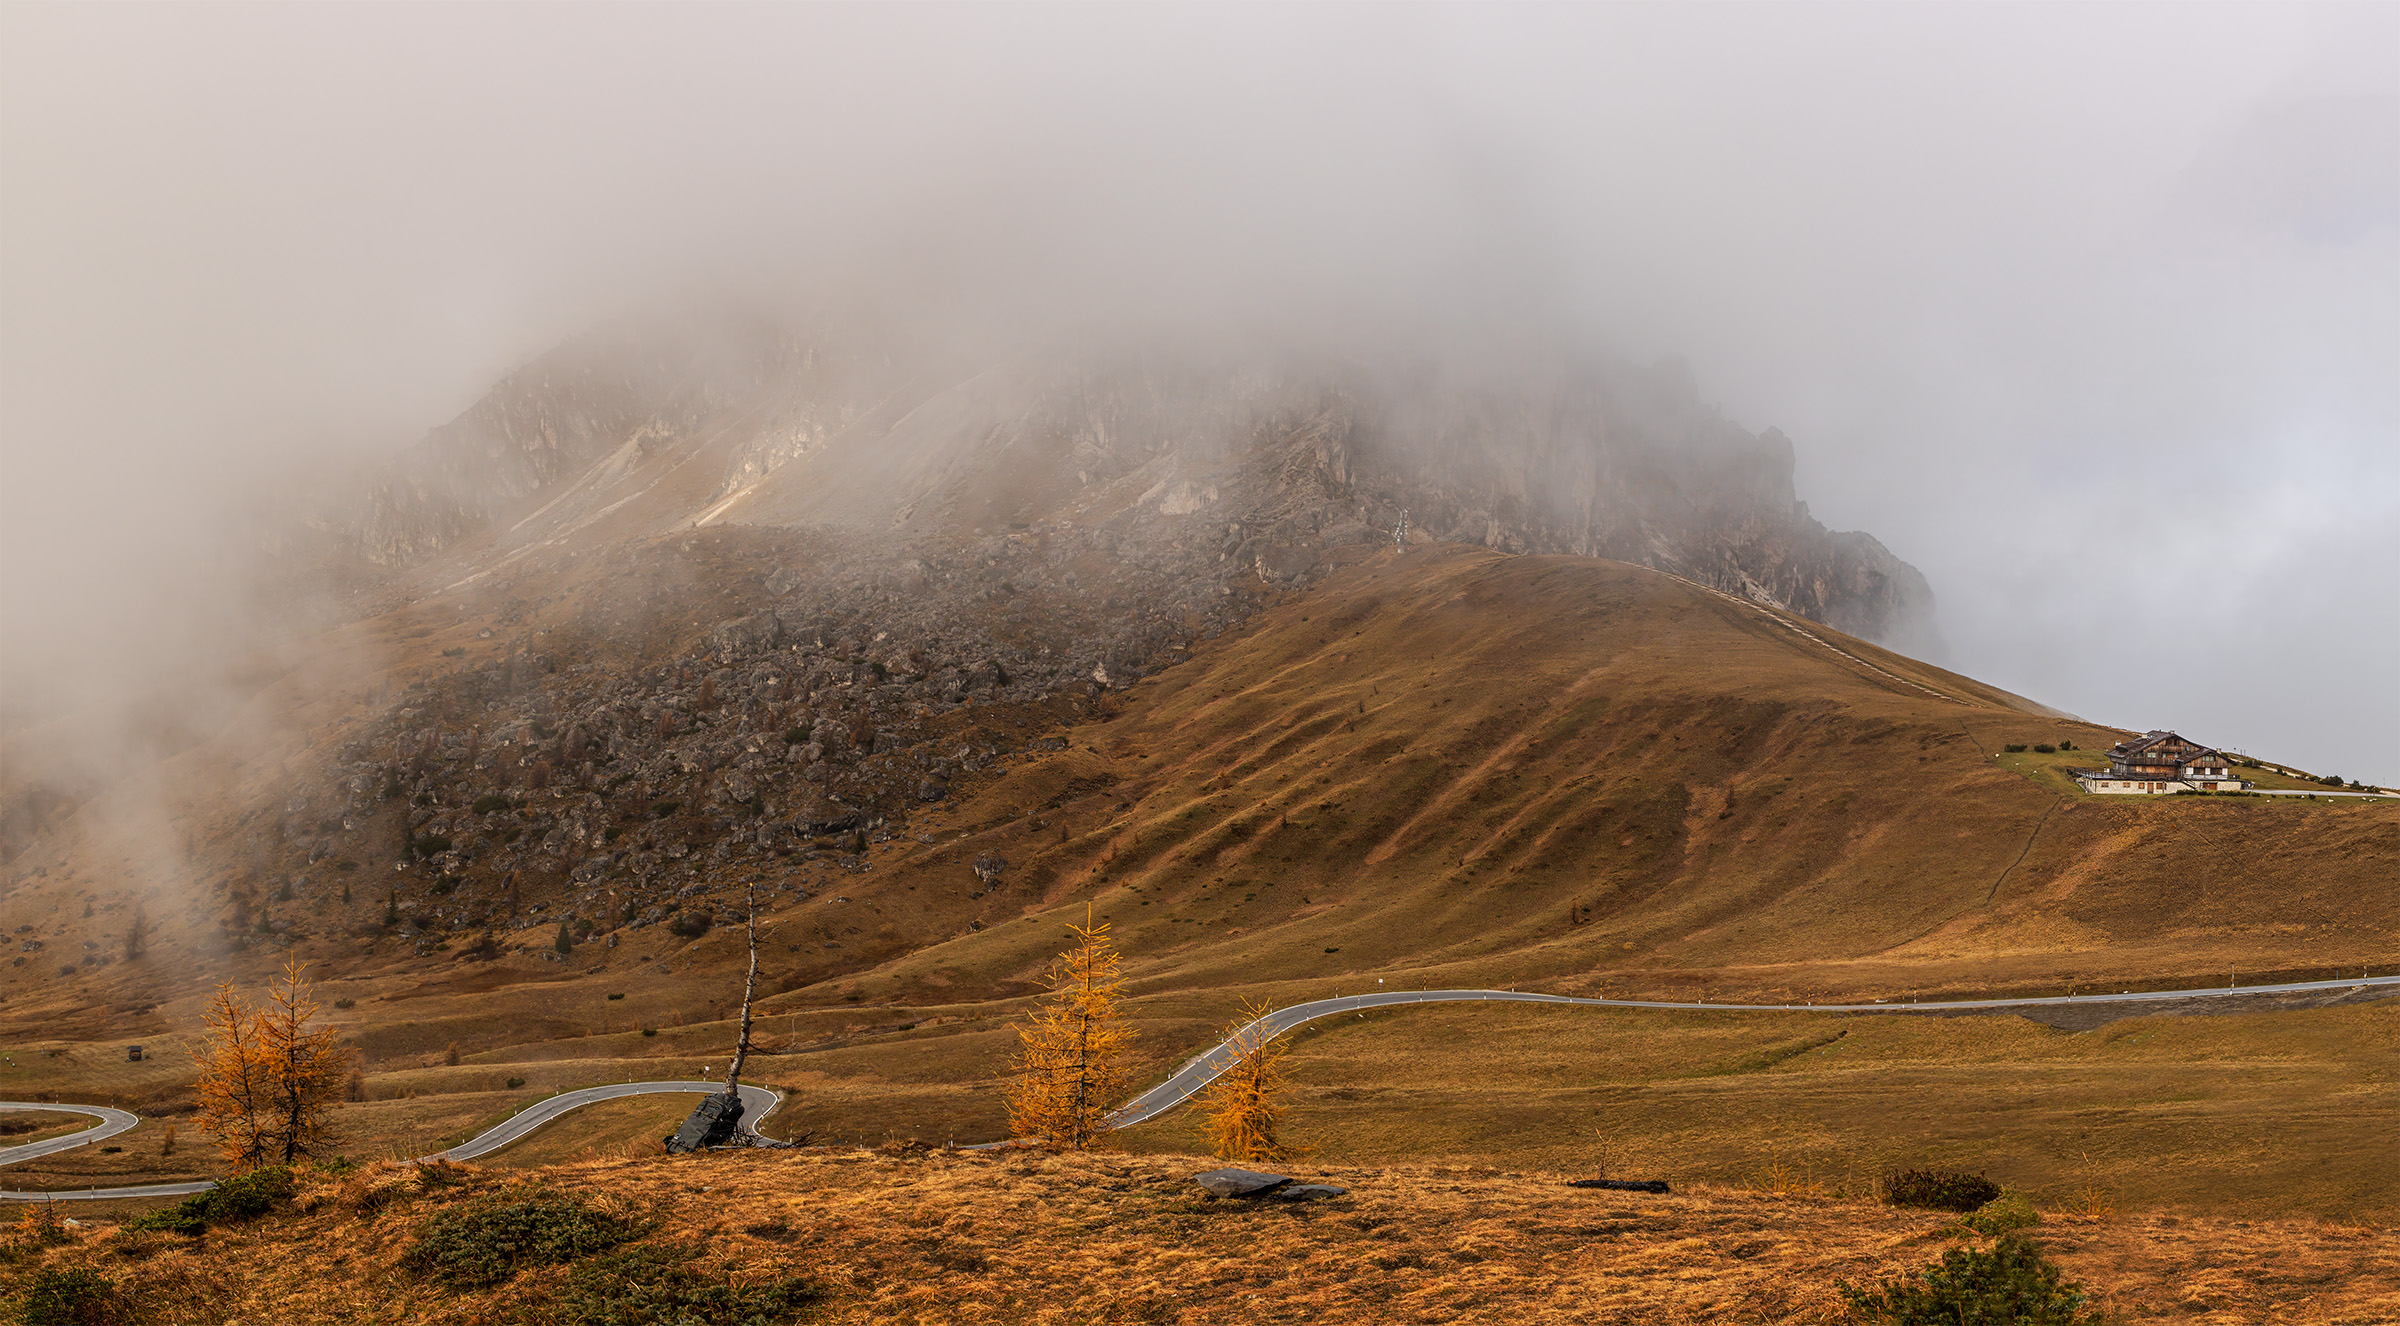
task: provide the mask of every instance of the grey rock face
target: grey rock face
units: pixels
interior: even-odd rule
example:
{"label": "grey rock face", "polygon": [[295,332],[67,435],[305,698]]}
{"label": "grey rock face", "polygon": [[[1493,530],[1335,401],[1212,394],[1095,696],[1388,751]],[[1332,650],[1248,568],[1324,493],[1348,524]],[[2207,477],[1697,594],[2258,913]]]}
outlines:
{"label": "grey rock face", "polygon": [[[1329,548],[1395,537],[1466,541],[1510,552],[1597,555],[1667,570],[1902,648],[1931,643],[1933,599],[1922,576],[1867,534],[1827,531],[1794,493],[1794,445],[1775,428],[1752,434],[1722,417],[1678,363],[1646,368],[1570,354],[1528,355],[1499,370],[1420,362],[1365,364],[1337,357],[1074,347],[934,368],[906,349],[819,332],[679,328],[572,342],[508,378],[459,419],[431,433],[378,481],[363,511],[318,523],[354,531],[360,555],[383,566],[419,560],[494,525],[540,511],[590,476],[612,476],[726,426],[749,438],[715,460],[723,477],[679,514],[753,524],[963,533],[1025,528],[1100,504],[1131,507],[1146,526],[1193,522],[1231,531],[1208,560],[1279,585],[1312,576]],[[858,583],[888,596],[937,590],[956,567],[905,550]],[[802,633],[779,611],[719,628],[718,654],[731,655]],[[765,583],[778,596],[814,580],[804,568],[773,568]]]}

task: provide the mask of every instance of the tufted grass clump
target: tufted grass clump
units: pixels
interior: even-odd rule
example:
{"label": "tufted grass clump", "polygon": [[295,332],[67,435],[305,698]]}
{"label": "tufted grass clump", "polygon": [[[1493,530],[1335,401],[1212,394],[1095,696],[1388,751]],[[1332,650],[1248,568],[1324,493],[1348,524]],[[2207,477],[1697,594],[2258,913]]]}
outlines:
{"label": "tufted grass clump", "polygon": [[622,1213],[599,1207],[580,1197],[532,1186],[484,1196],[445,1209],[424,1220],[402,1262],[411,1271],[454,1289],[480,1289],[503,1283],[523,1267],[567,1263],[617,1247],[644,1233],[647,1223]]}
{"label": "tufted grass clump", "polygon": [[2000,1186],[1982,1175],[1925,1169],[1913,1169],[1885,1175],[1881,1183],[1883,1200],[1889,1205],[1959,1212],[1975,1211],[2003,1195]]}

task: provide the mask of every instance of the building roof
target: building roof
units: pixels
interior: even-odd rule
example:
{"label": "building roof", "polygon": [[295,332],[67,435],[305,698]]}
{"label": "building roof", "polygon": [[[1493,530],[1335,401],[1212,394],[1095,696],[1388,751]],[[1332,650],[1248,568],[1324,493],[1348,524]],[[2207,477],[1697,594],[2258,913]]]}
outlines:
{"label": "building roof", "polygon": [[2122,761],[2171,743],[2177,743],[2195,748],[2193,754],[2181,761],[2186,764],[2197,763],[2208,757],[2223,759],[2222,753],[2212,748],[2203,747],[2171,730],[2154,730],[2139,737],[2120,743],[2108,751],[2111,761]]}

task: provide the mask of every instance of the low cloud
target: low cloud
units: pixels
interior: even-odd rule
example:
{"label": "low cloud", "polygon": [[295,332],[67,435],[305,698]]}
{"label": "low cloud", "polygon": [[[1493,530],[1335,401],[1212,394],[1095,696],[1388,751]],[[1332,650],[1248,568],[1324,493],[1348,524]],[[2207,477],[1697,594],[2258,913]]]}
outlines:
{"label": "low cloud", "polygon": [[1956,667],[2094,719],[2186,731],[2356,777],[2400,780],[2400,704],[2373,673],[2400,646],[2400,388],[2400,216],[2390,7],[1615,6],[1571,9],[17,6],[0,13],[0,385],[0,674],[10,698],[107,694],[238,638],[249,609],[230,511],[295,470],[398,446],[461,409],[499,373],[591,322],[676,300],[848,298],[979,343],[1087,320],[1361,338],[1398,334],[1504,357],[1513,343],[1573,340],[1646,359],[1678,352],[1733,418],[1795,439],[1802,494],[1829,524],[1870,531],[1930,576]]}

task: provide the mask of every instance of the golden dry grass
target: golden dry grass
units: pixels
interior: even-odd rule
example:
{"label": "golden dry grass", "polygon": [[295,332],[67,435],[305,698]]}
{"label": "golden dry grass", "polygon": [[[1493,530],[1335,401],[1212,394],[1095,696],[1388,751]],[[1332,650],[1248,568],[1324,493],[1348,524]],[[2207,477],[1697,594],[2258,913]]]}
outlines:
{"label": "golden dry grass", "polygon": [[[746,1283],[803,1275],[834,1293],[821,1319],[845,1323],[1401,1323],[1830,1323],[1842,1320],[1835,1284],[1905,1272],[1939,1256],[1950,1217],[1810,1194],[1706,1185],[1660,1198],[1565,1188],[1561,1174],[1438,1166],[1301,1166],[1288,1171],[1351,1187],[1350,1196],[1319,1204],[1263,1206],[1208,1200],[1187,1178],[1212,1162],[1181,1156],[808,1152],[729,1153],[672,1162],[589,1160],[539,1172],[540,1182],[658,1212],[661,1240],[705,1236],[710,1273]],[[467,1167],[454,1185],[417,1193],[405,1167],[385,1167],[303,1192],[300,1212],[190,1240],[86,1231],[69,1246],[13,1257],[4,1276],[20,1284],[38,1268],[88,1264],[116,1282],[148,1323],[315,1322],[470,1323],[542,1300],[558,1273],[532,1270],[492,1293],[455,1293],[410,1275],[398,1264],[417,1224],[436,1208],[528,1177]],[[2385,1227],[2181,1216],[2091,1220],[2051,1210],[2037,1236],[2120,1322],[2356,1324],[2391,1321],[2400,1310],[2400,1248]]]}

